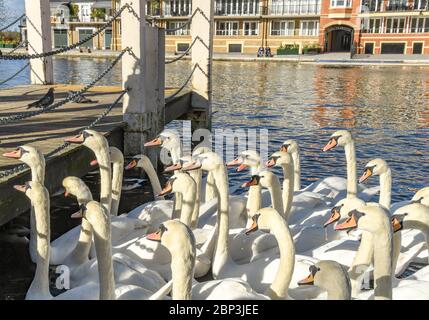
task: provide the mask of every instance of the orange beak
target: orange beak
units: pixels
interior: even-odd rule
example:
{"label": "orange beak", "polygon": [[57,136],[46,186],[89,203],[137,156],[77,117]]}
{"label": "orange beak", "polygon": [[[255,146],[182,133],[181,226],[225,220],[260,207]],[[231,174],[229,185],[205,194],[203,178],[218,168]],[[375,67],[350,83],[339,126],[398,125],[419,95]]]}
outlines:
{"label": "orange beak", "polygon": [[238,158],[235,159],[227,163],[226,166],[229,167],[236,166],[242,164],[242,159]]}
{"label": "orange beak", "polygon": [[326,227],[335,222],[338,221],[341,217],[339,210],[337,208],[333,208],[332,210],[332,214],[328,220],[329,221],[325,222],[324,227]]}
{"label": "orange beak", "polygon": [[159,196],[163,196],[172,192],[172,184],[169,182],[168,181],[162,191],[157,195]]}
{"label": "orange beak", "polygon": [[357,220],[355,216],[355,215],[351,214],[353,215],[342,223],[336,225],[335,228],[336,231],[342,230],[346,230],[353,229],[357,227]]}
{"label": "orange beak", "polygon": [[259,182],[257,178],[258,177],[253,176],[251,180],[244,183],[243,183],[241,187],[243,188],[257,185],[259,184]]}
{"label": "orange beak", "polygon": [[201,164],[196,161],[194,161],[194,162],[183,165],[182,168],[185,171],[189,171],[196,170],[201,168]]}
{"label": "orange beak", "polygon": [[73,143],[78,144],[79,144],[83,143],[85,139],[84,138],[83,132],[82,134],[77,135],[73,137],[67,138],[66,137],[65,142]]}
{"label": "orange beak", "polygon": [[266,162],[266,167],[271,168],[275,166],[276,162],[274,159],[271,159]]}
{"label": "orange beak", "polygon": [[161,231],[157,231],[157,232],[146,235],[146,238],[149,240],[154,241],[161,242],[161,239],[162,235]]}
{"label": "orange beak", "polygon": [[130,170],[136,167],[137,166],[137,162],[134,158],[125,168],[125,170]]}
{"label": "orange beak", "polygon": [[312,273],[310,273],[310,275],[304,279],[298,282],[298,285],[313,285],[314,283],[314,277]]}
{"label": "orange beak", "polygon": [[162,145],[162,141],[161,138],[158,137],[154,139],[153,140],[148,142],[143,145],[146,147],[157,146]]}
{"label": "orange beak", "polygon": [[74,219],[78,219],[83,218],[83,215],[82,210],[80,210],[76,212],[71,215],[71,218]]}
{"label": "orange beak", "polygon": [[324,152],[328,151],[336,147],[337,146],[337,142],[336,139],[333,138],[332,137],[323,149],[323,153]]}
{"label": "orange beak", "polygon": [[68,197],[70,194],[67,190],[66,192],[65,190],[64,197]]}
{"label": "orange beak", "polygon": [[181,170],[182,168],[182,167],[181,163],[177,163],[179,164],[174,164],[165,168],[164,171],[164,173],[172,172],[177,170]]}
{"label": "orange beak", "polygon": [[92,160],[90,163],[90,166],[97,166],[98,164],[98,160],[94,159],[96,160]]}
{"label": "orange beak", "polygon": [[395,217],[394,218],[393,216],[392,221],[393,232],[397,232],[401,230],[402,230],[403,226],[401,222]]}
{"label": "orange beak", "polygon": [[22,155],[22,150],[20,149],[16,149],[18,150],[11,151],[3,154],[4,157],[16,159],[20,159]]}
{"label": "orange beak", "polygon": [[362,183],[368,179],[368,178],[372,176],[372,171],[368,168],[366,168],[363,174],[359,179],[359,183]]}
{"label": "orange beak", "polygon": [[248,166],[244,164],[240,164],[238,168],[237,167],[236,172],[240,172],[245,169],[249,167]]}
{"label": "orange beak", "polygon": [[258,230],[258,225],[256,219],[253,219],[253,221],[251,227],[245,231],[245,234],[248,235]]}
{"label": "orange beak", "polygon": [[24,193],[26,192],[26,185],[15,185],[12,187],[17,190]]}

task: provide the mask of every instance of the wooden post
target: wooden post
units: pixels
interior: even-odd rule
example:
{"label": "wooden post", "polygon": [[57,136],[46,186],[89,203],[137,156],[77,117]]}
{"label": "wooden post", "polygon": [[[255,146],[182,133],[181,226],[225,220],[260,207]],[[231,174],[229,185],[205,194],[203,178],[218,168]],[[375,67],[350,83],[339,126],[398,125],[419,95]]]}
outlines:
{"label": "wooden post", "polygon": [[[122,59],[122,76],[124,88],[131,88],[130,92],[124,96],[123,113],[124,120],[127,124],[124,134],[124,155],[144,154],[144,143],[150,140],[161,130],[160,123],[163,123],[164,105],[164,74],[160,75],[160,71],[163,67],[165,57],[160,58],[159,47],[165,44],[159,42],[164,40],[158,28],[147,25],[145,19],[145,0],[121,0],[121,7],[127,3],[134,9],[133,13],[126,8],[121,15],[122,41],[122,48],[130,47],[133,54],[125,54]],[[148,148],[150,157],[156,166],[156,155],[157,151],[153,148]]]}
{"label": "wooden post", "polygon": [[[50,0],[25,0],[25,5],[26,19],[28,47],[29,54],[38,54],[52,50],[51,32],[50,13]],[[53,77],[53,70],[52,57],[45,57],[47,58],[33,59],[30,60],[30,68],[31,66],[30,78],[32,84],[52,84],[54,80]]]}
{"label": "wooden post", "polygon": [[211,128],[211,111],[212,89],[211,77],[212,72],[213,39],[214,21],[214,0],[192,0],[192,11],[200,10],[194,16],[190,26],[192,41],[196,41],[191,51],[192,69],[198,64],[192,78],[192,107],[194,110],[193,114],[189,116],[192,122],[192,132],[199,128]]}

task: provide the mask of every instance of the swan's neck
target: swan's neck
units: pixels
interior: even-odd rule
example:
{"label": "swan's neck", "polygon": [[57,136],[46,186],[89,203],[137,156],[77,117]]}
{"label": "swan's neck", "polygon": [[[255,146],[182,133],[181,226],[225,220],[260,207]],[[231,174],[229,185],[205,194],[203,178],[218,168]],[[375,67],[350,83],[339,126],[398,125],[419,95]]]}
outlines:
{"label": "swan's neck", "polygon": [[343,281],[341,281],[342,283],[338,285],[333,288],[329,288],[327,291],[327,300],[349,300],[351,299],[350,288],[348,284]]}
{"label": "swan's neck", "polygon": [[373,234],[374,244],[374,296],[375,300],[388,300],[392,299],[392,279],[393,275],[392,262],[392,249],[393,244],[392,237],[392,231],[389,223],[391,221],[387,220],[386,224],[380,232],[376,234]]}
{"label": "swan's neck", "polygon": [[215,184],[213,174],[212,172],[208,172],[206,182],[205,194],[204,198],[204,202],[208,202],[213,199],[217,197],[217,193]]}
{"label": "swan's neck", "polygon": [[180,221],[188,226],[190,226],[194,212],[194,210],[196,199],[195,201],[196,188],[195,184],[188,184],[186,192],[182,193],[182,204],[180,217]]}
{"label": "swan's neck", "polygon": [[123,157],[121,160],[113,163],[112,180],[112,191],[111,212],[110,210],[111,215],[117,216],[118,214],[119,207],[121,196],[123,178],[124,164]]}
{"label": "swan's neck", "polygon": [[52,299],[49,288],[49,267],[50,245],[50,228],[49,197],[43,197],[43,200],[39,199],[38,203],[34,203],[35,224],[36,230],[36,247],[37,251],[36,260],[36,270],[34,278],[27,293],[27,297],[39,299]]}
{"label": "swan's neck", "polygon": [[43,157],[40,161],[36,161],[29,164],[31,172],[32,180],[33,181],[39,182],[40,184],[44,185],[45,175],[45,160]]}
{"label": "swan's neck", "polygon": [[200,203],[201,199],[202,177],[202,171],[203,170],[199,169],[198,170],[190,171],[190,175],[195,182],[195,188],[196,186],[195,195],[194,199],[195,198],[193,210],[192,214],[190,227],[193,229],[197,227],[198,220],[199,216]]}
{"label": "swan's neck", "polygon": [[391,186],[392,182],[391,177],[391,169],[389,168],[388,170],[380,175],[380,194],[379,203],[385,207],[386,208],[390,210],[391,200]]}
{"label": "swan's neck", "polygon": [[179,144],[173,146],[170,151],[172,162],[174,164],[176,164],[180,162],[180,158],[182,157],[181,148],[182,150],[180,143],[177,143]]}
{"label": "swan's neck", "polygon": [[106,210],[110,213],[112,196],[112,182],[111,175],[112,177],[111,166],[111,159],[109,149],[107,145],[103,142],[98,151],[94,151],[98,162],[100,170],[100,181],[101,185],[100,198],[100,202]]}
{"label": "swan's neck", "polygon": [[276,222],[272,224],[271,232],[275,237],[279,246],[280,260],[276,275],[272,283],[266,291],[265,294],[269,296],[272,299],[285,299],[288,295],[288,288],[291,281],[295,262],[295,249],[292,237],[286,221],[279,215]]}
{"label": "swan's neck", "polygon": [[294,164],[294,191],[299,191],[301,188],[301,178],[300,159],[300,154],[299,150],[297,150],[292,153],[292,157]]}
{"label": "swan's neck", "polygon": [[218,214],[217,218],[218,230],[218,237],[215,246],[212,267],[212,272],[214,279],[218,278],[221,270],[227,263],[229,258],[228,236],[229,230],[229,217],[228,198],[229,194],[228,187],[228,181],[225,166],[219,165],[217,169],[213,171],[213,177],[218,193]]}
{"label": "swan's neck", "polygon": [[195,263],[195,251],[193,252],[188,248],[181,248],[184,250],[181,252],[172,252],[172,256],[171,265],[173,286],[172,293],[172,300],[190,300],[191,298],[192,283]]}
{"label": "swan's neck", "polygon": [[361,290],[362,281],[365,273],[367,269],[371,264],[373,260],[374,248],[372,234],[363,230],[362,234],[360,244],[355,256],[352,264],[348,272],[351,281],[352,291],[352,296],[356,297],[360,294]]}
{"label": "swan's neck", "polygon": [[181,214],[183,195],[181,192],[176,192],[174,198],[174,205],[172,218],[175,219],[179,219],[181,216]]}
{"label": "swan's neck", "polygon": [[162,190],[158,175],[157,174],[150,160],[150,159],[145,156],[141,159],[142,161],[142,167],[148,177],[152,187],[154,195],[154,199],[157,200],[164,200],[164,196],[158,196],[158,194],[160,194]]}
{"label": "swan's neck", "polygon": [[356,161],[355,146],[353,140],[345,145],[345,152],[347,167],[347,198],[353,198],[357,196],[357,180]]}
{"label": "swan's neck", "polygon": [[[248,218],[251,217],[261,208],[262,204],[262,194],[261,196],[262,189],[260,185],[255,185],[257,186],[252,186],[249,188],[248,197],[247,201],[246,206],[248,217]],[[261,169],[260,165],[259,167],[252,167],[251,170],[251,174],[254,175],[259,173]]]}
{"label": "swan's neck", "polygon": [[276,179],[269,187],[268,189],[270,193],[272,206],[275,209],[282,215],[284,211],[283,203],[281,185],[280,187],[280,182]]}
{"label": "swan's neck", "polygon": [[292,206],[293,196],[294,178],[293,169],[293,165],[289,163],[290,164],[283,164],[282,166],[284,178],[283,183],[283,190],[282,194],[283,202],[284,213],[284,217],[287,221]]}
{"label": "swan's neck", "polygon": [[102,212],[98,213],[97,222],[92,224],[94,232],[94,240],[98,265],[100,292],[100,300],[115,300],[115,287],[112,256],[111,237],[110,217],[106,217]]}

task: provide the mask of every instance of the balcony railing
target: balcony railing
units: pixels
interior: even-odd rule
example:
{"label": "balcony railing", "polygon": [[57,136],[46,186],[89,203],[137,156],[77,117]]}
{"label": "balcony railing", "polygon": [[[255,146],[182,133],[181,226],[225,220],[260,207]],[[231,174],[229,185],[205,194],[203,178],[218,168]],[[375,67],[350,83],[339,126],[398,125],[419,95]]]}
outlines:
{"label": "balcony railing", "polygon": [[412,11],[428,11],[429,9],[428,5],[429,1],[418,1],[414,3],[392,3],[386,4],[380,1],[378,4],[374,2],[364,3],[361,8],[361,13],[370,12],[391,12]]}
{"label": "balcony railing", "polygon": [[320,14],[320,3],[308,3],[306,4],[294,4],[276,5],[272,5],[268,7],[268,14],[271,15],[281,16],[282,15],[303,15],[316,14]]}
{"label": "balcony railing", "polygon": [[184,9],[176,9],[169,7],[171,6],[166,6],[164,10],[164,16],[169,17],[175,17],[186,16],[190,16],[192,13],[192,9],[191,7]]}

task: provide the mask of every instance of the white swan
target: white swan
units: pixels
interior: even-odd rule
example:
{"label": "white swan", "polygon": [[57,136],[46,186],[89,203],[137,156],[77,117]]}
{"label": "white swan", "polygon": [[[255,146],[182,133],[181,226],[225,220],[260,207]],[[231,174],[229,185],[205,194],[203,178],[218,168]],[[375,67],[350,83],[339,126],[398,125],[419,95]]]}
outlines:
{"label": "white swan", "polygon": [[351,300],[351,284],[346,269],[342,265],[335,261],[329,260],[324,260],[316,263],[316,264],[309,267],[310,275],[297,283],[300,285],[313,285],[319,287],[327,292],[327,300]]}

